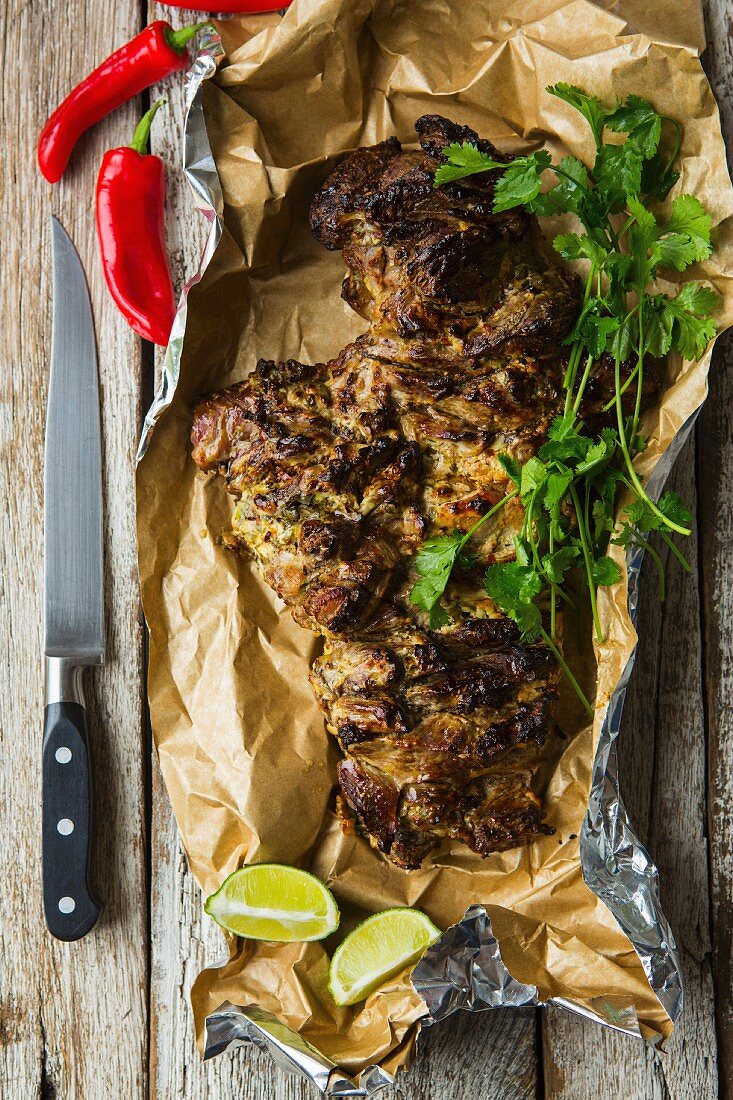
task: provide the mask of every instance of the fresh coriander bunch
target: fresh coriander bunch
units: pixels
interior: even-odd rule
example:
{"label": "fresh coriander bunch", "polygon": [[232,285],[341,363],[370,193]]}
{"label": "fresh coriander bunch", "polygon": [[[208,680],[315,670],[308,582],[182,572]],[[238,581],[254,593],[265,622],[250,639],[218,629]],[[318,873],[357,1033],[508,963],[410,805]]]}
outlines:
{"label": "fresh coriander bunch", "polygon": [[[456,533],[428,540],[415,562],[419,579],[411,591],[411,601],[428,613],[434,630],[449,621],[440,601],[456,563],[473,564],[468,544],[479,527],[517,495],[525,508],[522,528],[515,540],[516,560],[489,566],[484,587],[496,606],[516,622],[525,641],[543,640],[553,652],[589,713],[591,708],[557,647],[557,606],[573,602],[565,584],[571,570],[579,570],[588,591],[596,638],[603,641],[596,594],[597,585],[613,585],[621,579],[619,568],[607,553],[610,542],[647,548],[658,567],[660,599],[664,596],[663,564],[647,537],[656,530],[683,567],[690,569],[671,536],[690,534],[691,515],[677,494],[668,492],[657,502],[650,498],[632,460],[646,445],[640,430],[645,362],[674,350],[690,361],[699,358],[716,332],[712,314],[718,304],[716,292],[696,281],[682,282],[674,298],[655,290],[658,272],[680,273],[711,254],[711,217],[693,194],[677,195],[665,216],[657,210],[679,178],[675,165],[683,136],[678,120],[657,113],[648,101],[632,94],[612,107],[574,86],[560,82],[546,90],[582,113],[591,128],[596,149],[592,167],[569,155],[556,164],[544,149],[506,163],[494,160],[470,143],[449,145],[434,178],[436,187],[480,173],[495,172],[493,209],[498,212],[521,206],[538,215],[574,214],[584,231],[556,236],[552,244],[563,259],[586,262],[582,307],[567,341],[569,352],[564,378],[564,411],[551,426],[546,443],[521,468],[509,455],[499,456],[513,489],[465,534]],[[588,433],[581,417],[584,396],[600,358],[610,356],[614,365],[614,393],[604,411],[615,411],[615,427],[604,428],[597,437]],[[632,501],[617,520],[617,497],[625,489]],[[554,175],[554,185],[542,192],[546,172]]]}

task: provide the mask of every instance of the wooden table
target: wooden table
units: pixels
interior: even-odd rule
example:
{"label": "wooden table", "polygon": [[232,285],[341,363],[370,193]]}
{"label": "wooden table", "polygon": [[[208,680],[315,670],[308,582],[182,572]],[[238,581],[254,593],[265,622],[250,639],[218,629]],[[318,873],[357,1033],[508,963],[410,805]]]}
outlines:
{"label": "wooden table", "polygon": [[[135,0],[1,0],[4,94],[0,109],[6,171],[2,196],[2,405],[2,497],[6,518],[0,529],[3,687],[0,691],[1,807],[0,1094],[5,1100],[80,1100],[305,1098],[314,1095],[304,1081],[282,1075],[263,1054],[250,1049],[203,1066],[195,1049],[187,989],[200,968],[223,954],[219,932],[202,913],[201,893],[188,872],[146,728],[143,698],[144,636],[136,575],[133,493],[134,458],[142,412],[152,393],[154,357],[129,331],[106,296],[93,238],[93,183],[103,150],[130,140],[142,103],[123,109],[86,138],[62,184],[51,190],[36,172],[32,150],[49,108],[105,54],[138,31],[148,16],[184,23],[185,13]],[[588,1100],[619,1096],[629,1100],[702,1100],[733,1096],[733,606],[733,448],[731,434],[733,340],[722,339],[714,361],[709,401],[675,469],[674,483],[696,507],[702,539],[691,543],[692,577],[671,566],[668,602],[657,605],[652,582],[645,585],[640,615],[642,642],[624,722],[621,783],[633,818],[660,868],[664,905],[677,935],[686,976],[687,1008],[665,1056],[561,1011],[507,1011],[457,1017],[426,1034],[416,1066],[399,1084],[399,1094],[412,1100]],[[103,393],[108,660],[93,689],[95,777],[100,823],[95,875],[108,908],[97,930],[77,945],[56,944],[45,932],[40,889],[40,763],[42,687],[42,453],[51,317],[49,213],[59,214],[78,246],[91,282]],[[167,231],[179,279],[194,270],[205,232],[179,171],[182,115],[180,87],[166,88],[172,106],[155,121],[154,146],[172,165]],[[707,0],[708,64],[729,135],[733,136],[732,0]]]}

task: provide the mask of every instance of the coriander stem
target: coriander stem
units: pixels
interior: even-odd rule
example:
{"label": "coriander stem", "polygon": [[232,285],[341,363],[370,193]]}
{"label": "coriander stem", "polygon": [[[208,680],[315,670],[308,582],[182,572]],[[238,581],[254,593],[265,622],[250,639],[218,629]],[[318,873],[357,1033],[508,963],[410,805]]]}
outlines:
{"label": "coriander stem", "polygon": [[689,535],[692,531],[672,521],[659,509],[646,492],[634,468],[627,441],[625,431],[620,389],[620,359],[618,353],[615,358],[615,383],[617,420],[620,444],[629,477],[636,492],[649,506],[654,514],[669,528],[683,535]]}
{"label": "coriander stem", "polygon": [[560,176],[566,179],[576,187],[590,193],[590,189],[584,184],[579,181],[558,165],[553,163],[548,166],[557,176]]}
{"label": "coriander stem", "polygon": [[632,421],[631,444],[633,448],[637,433],[641,410],[643,375],[644,345],[643,328],[643,296],[639,302],[639,310],[638,325],[639,339],[637,352],[638,358],[636,367],[637,371],[637,389],[633,421]]}
{"label": "coriander stem", "polygon": [[590,376],[591,369],[595,360],[589,352],[584,371],[572,408],[573,413],[577,417],[585,390]]}
{"label": "coriander stem", "polygon": [[675,545],[670,536],[665,531],[658,531],[661,537],[684,570],[688,573],[691,573],[691,566],[690,564],[681,552]]}
{"label": "coriander stem", "polygon": [[[637,360],[637,363],[625,381],[621,386],[620,391],[621,395],[623,395],[635,379],[640,369],[640,364]],[[602,411],[607,412],[615,405],[616,399],[615,394],[603,407]]]}
{"label": "coriander stem", "polygon": [[552,639],[542,627],[540,627],[540,634],[546,644],[553,654],[558,664],[573,688],[588,714],[592,717],[594,714],[594,709],[588,701],[576,679],[562,655]]}
{"label": "coriander stem", "polygon": [[[575,379],[583,348],[583,340],[579,338],[572,347],[563,381],[563,385],[566,390],[565,415],[570,411],[572,394],[575,383]],[[591,293],[593,281],[597,273],[596,264],[591,263],[584,289],[581,310],[581,314],[587,303]]]}
{"label": "coriander stem", "polygon": [[596,594],[596,585],[593,577],[592,562],[583,512],[582,512],[576,487],[571,484],[570,489],[570,494],[573,501],[584,560],[588,583],[592,614],[598,642],[602,643],[604,639],[598,612]]}
{"label": "coriander stem", "polygon": [[480,526],[504,506],[510,500],[518,494],[519,491],[518,487],[509,492],[475,523],[463,537],[459,544],[459,553]]}
{"label": "coriander stem", "polygon": [[[555,591],[556,587],[552,582],[551,589],[550,622],[551,626],[550,631],[551,636],[554,640],[556,632],[556,595]],[[554,551],[554,539],[552,530],[549,531],[549,552],[551,556]]]}
{"label": "coriander stem", "polygon": [[650,544],[649,539],[643,537],[632,528],[629,528],[631,539],[635,544],[645,551],[649,553],[655,563],[657,571],[658,583],[658,598],[660,603],[665,601],[665,579],[664,566],[659,555]]}
{"label": "coriander stem", "polygon": [[675,142],[671,153],[667,162],[667,166],[671,167],[677,158],[681,147],[682,135],[682,127],[678,120],[666,115],[661,115],[662,121],[667,121],[671,123],[675,129]]}
{"label": "coriander stem", "polygon": [[578,340],[573,344],[563,380],[563,385],[566,391],[565,408],[565,414],[569,413],[571,396],[577,371],[577,366],[582,353],[583,345],[582,340]]}

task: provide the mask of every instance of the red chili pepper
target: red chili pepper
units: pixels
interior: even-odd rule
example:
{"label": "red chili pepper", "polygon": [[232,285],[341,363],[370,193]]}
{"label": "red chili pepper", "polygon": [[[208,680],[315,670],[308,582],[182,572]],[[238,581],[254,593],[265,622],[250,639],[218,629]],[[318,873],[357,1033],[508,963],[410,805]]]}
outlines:
{"label": "red chili pepper", "polygon": [[167,0],[169,6],[190,10],[205,11],[215,10],[222,13],[263,13],[281,10],[288,7],[293,0],[217,0],[212,10],[210,0]]}
{"label": "red chili pepper", "polygon": [[185,68],[189,59],[187,43],[206,23],[201,23],[175,31],[165,21],[156,21],[147,27],[131,41],[113,53],[69,94],[49,119],[40,136],[38,146],[38,164],[43,175],[51,183],[57,182],[63,174],[74,146],[81,134],[125,102],[170,74]]}
{"label": "red chili pepper", "polygon": [[165,200],[165,166],[160,157],[146,153],[153,116],[165,100],[159,100],[145,115],[137,126],[131,145],[110,150],[104,156],[97,183],[96,200],[96,222],[104,274],[112,298],[133,329],[144,338],[161,345],[167,345],[175,313],[175,301],[165,242],[164,212]]}

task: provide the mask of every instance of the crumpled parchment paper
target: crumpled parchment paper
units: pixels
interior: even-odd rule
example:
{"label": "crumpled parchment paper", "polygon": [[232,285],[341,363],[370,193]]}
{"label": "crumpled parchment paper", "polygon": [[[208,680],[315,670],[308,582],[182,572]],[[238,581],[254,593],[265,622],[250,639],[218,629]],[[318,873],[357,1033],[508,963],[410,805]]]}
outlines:
{"label": "crumpled parchment paper", "polygon": [[[274,860],[307,866],[332,887],[342,911],[341,935],[367,914],[390,905],[418,905],[443,929],[459,920],[473,902],[486,907],[509,974],[549,997],[588,1007],[601,998],[634,1009],[644,1036],[667,1036],[672,1024],[651,988],[636,953],[609,910],[584,884],[577,840],[588,802],[594,756],[604,712],[635,643],[624,584],[600,592],[600,609],[606,640],[594,654],[587,621],[565,622],[566,649],[597,693],[595,723],[584,726],[570,704],[562,707],[560,723],[567,738],[547,787],[546,804],[555,835],[484,860],[460,845],[447,845],[418,871],[399,871],[360,839],[343,835],[329,807],[338,750],[324,730],[306,675],[320,642],[299,626],[248,565],[221,547],[217,539],[229,526],[231,504],[220,479],[196,471],[188,445],[192,405],[200,394],[229,385],[250,371],[259,357],[316,361],[331,357],[366,326],[340,299],[343,262],[313,242],[306,217],[313,193],[344,153],[395,134],[404,143],[414,142],[413,120],[425,112],[443,112],[510,152],[545,144],[556,155],[592,156],[592,138],[580,115],[544,92],[546,85],[565,79],[612,101],[633,91],[685,124],[679,192],[697,193],[714,216],[716,252],[693,276],[711,281],[724,298],[719,327],[733,321],[733,201],[715,102],[697,57],[704,35],[698,3],[680,0],[660,5],[640,0],[598,4],[581,0],[297,0],[284,17],[234,18],[218,25],[227,57],[203,90],[203,111],[223,197],[221,240],[200,281],[190,289],[177,383],[148,438],[138,477],[139,554],[144,609],[150,629],[149,697],[154,738],[190,866],[206,895],[243,862]],[[191,995],[200,1034],[204,1018],[226,1001],[271,1013],[351,1075],[376,1062],[392,1073],[410,1057],[426,1006],[403,974],[354,1009],[337,1009],[326,990],[329,944],[279,945],[237,941],[227,964],[202,972]],[[710,352],[696,365],[670,358],[662,401],[645,419],[650,444],[638,466],[647,475],[704,396]]]}

